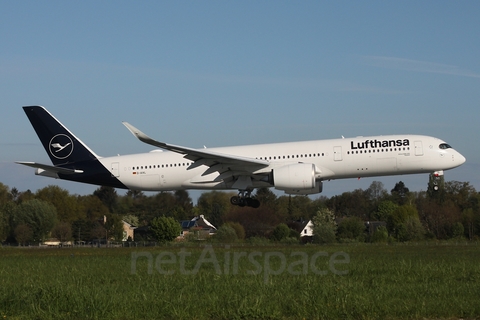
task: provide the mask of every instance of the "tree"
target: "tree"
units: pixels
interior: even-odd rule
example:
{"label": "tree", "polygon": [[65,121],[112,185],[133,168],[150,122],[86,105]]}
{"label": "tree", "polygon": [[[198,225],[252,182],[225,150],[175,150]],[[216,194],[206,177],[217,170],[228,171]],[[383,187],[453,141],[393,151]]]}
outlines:
{"label": "tree", "polygon": [[190,213],[193,207],[192,199],[190,198],[189,193],[185,190],[176,190],[174,194],[176,206],[181,207],[186,214],[187,215]]}
{"label": "tree", "polygon": [[387,219],[398,207],[398,205],[393,202],[389,200],[384,200],[386,201],[383,201],[378,204],[377,211],[373,213],[373,218],[378,221],[387,221]]}
{"label": "tree", "polygon": [[231,243],[235,242],[238,238],[236,233],[234,229],[230,226],[227,224],[223,224],[217,231],[215,235],[215,240],[221,243]]}
{"label": "tree", "polygon": [[122,220],[134,226],[139,226],[139,220],[137,216],[135,215],[130,214],[128,215],[124,215],[122,218]]}
{"label": "tree", "polygon": [[104,226],[107,232],[107,239],[112,239],[118,241],[122,241],[123,237],[124,237],[123,232],[124,232],[122,219],[120,215],[110,213],[106,215],[106,220]]}
{"label": "tree", "polygon": [[10,193],[11,197],[10,195],[11,200],[15,202],[18,201],[20,194],[21,194],[18,189],[14,187],[14,188],[11,189]]}
{"label": "tree", "polygon": [[405,242],[406,241],[423,240],[425,233],[425,231],[421,223],[417,217],[409,217],[405,222],[397,226],[397,235],[396,233],[397,240]]}
{"label": "tree", "polygon": [[66,222],[60,222],[53,228],[52,232],[52,236],[53,236],[58,239],[62,242],[66,241],[72,238],[72,229],[70,223]]}
{"label": "tree", "polygon": [[417,209],[412,205],[404,205],[400,206],[388,216],[387,221],[387,228],[391,234],[393,234],[397,240],[402,241],[419,240],[423,238],[425,233],[424,229],[419,219]]}
{"label": "tree", "polygon": [[13,202],[8,202],[1,206],[0,207],[0,241],[15,241],[14,236],[14,230],[16,226],[16,222],[14,218],[15,216],[15,212],[17,205]]}
{"label": "tree", "polygon": [[147,224],[157,216],[173,216],[174,210],[176,206],[176,200],[172,192],[160,192],[155,195],[151,197],[147,197],[141,202],[136,207],[139,212],[135,212],[139,216],[140,224]]}
{"label": "tree", "polygon": [[101,201],[98,197],[91,195],[83,196],[78,197],[77,201],[79,209],[82,213],[81,217],[77,220],[95,221],[108,214],[109,213],[108,209]]}
{"label": "tree", "polygon": [[258,188],[256,191],[255,198],[260,201],[261,205],[264,206],[271,207],[269,208],[275,209],[277,197],[269,188],[263,187],[265,188]]}
{"label": "tree", "polygon": [[408,197],[407,197],[410,191],[409,190],[402,181],[399,181],[391,191],[392,196],[394,200],[397,204],[401,205],[405,204]]}
{"label": "tree", "polygon": [[329,243],[334,243],[336,240],[337,222],[336,224],[334,212],[327,208],[323,208],[318,210],[316,215],[313,217],[312,222],[314,224],[313,229],[313,242],[316,243],[326,244]]}
{"label": "tree", "polygon": [[388,231],[386,227],[384,226],[379,226],[372,235],[371,242],[387,242],[388,240]]}
{"label": "tree", "polygon": [[445,183],[445,200],[450,201],[461,210],[474,207],[475,205],[476,196],[478,195],[474,187],[469,184],[469,182],[449,181]]}
{"label": "tree", "polygon": [[452,238],[463,238],[464,236],[464,227],[462,223],[458,222],[452,226]]}
{"label": "tree", "polygon": [[14,211],[14,222],[15,227],[21,224],[24,224],[28,226],[32,229],[34,242],[43,240],[52,229],[56,222],[57,215],[55,207],[51,204],[40,200],[35,199],[25,202],[24,202],[17,206]]}
{"label": "tree", "polygon": [[370,185],[368,189],[367,188],[366,193],[370,201],[376,206],[378,202],[385,198],[387,195],[387,191],[384,187],[384,183],[377,181],[373,181]]}
{"label": "tree", "polygon": [[30,200],[35,199],[35,196],[29,189],[23,192],[20,192],[19,195],[17,195],[16,203],[21,204],[19,203],[25,202]]}
{"label": "tree", "polygon": [[472,208],[467,208],[469,209],[466,209],[462,212],[463,220],[465,224],[467,227],[467,231],[468,239],[472,240],[475,234],[475,225],[476,219],[474,211]]}
{"label": "tree", "polygon": [[333,210],[334,213],[338,216],[355,216],[359,217],[364,220],[368,220],[369,215],[372,210],[372,206],[369,199],[370,195],[362,189],[356,189],[352,192],[345,192],[341,195],[332,197],[327,203],[327,207]]}
{"label": "tree", "polygon": [[[90,241],[97,238],[97,233],[93,231],[97,226],[101,226],[98,221],[94,221],[82,219],[83,220],[78,220],[73,222],[71,228],[73,237],[75,241]],[[103,238],[105,235],[105,230],[103,230],[100,238]]]}
{"label": "tree", "polygon": [[173,240],[180,235],[181,231],[181,227],[179,223],[175,219],[168,217],[163,216],[161,217],[157,217],[152,220],[151,225],[151,231],[155,239],[161,242],[169,242]]}
{"label": "tree", "polygon": [[257,209],[249,207],[232,206],[231,210],[225,215],[223,219],[230,222],[238,222],[244,227],[246,236],[247,238],[255,236],[266,237],[273,229],[277,225],[285,220],[271,208],[267,206],[261,206]]}
{"label": "tree", "polygon": [[338,239],[351,239],[360,241],[364,241],[365,231],[365,226],[364,221],[357,217],[349,217],[342,220],[338,225]]}
{"label": "tree", "polygon": [[11,200],[12,198],[11,194],[9,190],[8,186],[7,186],[0,182],[0,207],[2,206]]}
{"label": "tree", "polygon": [[115,212],[116,207],[118,198],[117,195],[115,188],[106,186],[102,186],[100,187],[94,191],[93,195],[99,198],[104,205],[108,208],[109,212]]}
{"label": "tree", "polygon": [[98,222],[94,224],[94,225],[90,230],[90,237],[92,240],[96,240],[105,239],[107,242],[108,236],[107,231],[103,225],[100,223]]}
{"label": "tree", "polygon": [[233,194],[224,192],[214,191],[203,193],[199,198],[197,202],[197,206],[199,209],[199,214],[209,217],[209,221],[214,225],[222,225],[225,215],[231,210],[230,198]]}
{"label": "tree", "polygon": [[280,223],[280,224],[276,226],[272,233],[272,234],[271,238],[275,241],[280,241],[290,236],[290,230],[288,226],[284,223]]}
{"label": "tree", "polygon": [[4,207],[6,206],[0,206],[0,242],[3,242],[6,238],[8,236],[9,222],[8,224],[9,221],[7,212],[5,212]]}
{"label": "tree", "polygon": [[21,245],[25,245],[29,241],[33,240],[33,232],[31,228],[28,225],[24,224],[20,224],[15,228],[14,232],[15,238],[17,242]]}
{"label": "tree", "polygon": [[124,215],[133,213],[137,213],[137,207],[144,201],[146,197],[142,191],[134,190],[128,190],[126,194],[124,196],[120,196],[118,197],[117,206],[117,213],[122,214]]}
{"label": "tree", "polygon": [[227,225],[233,228],[234,229],[238,239],[240,240],[244,240],[246,235],[244,227],[239,223],[237,222],[228,222],[224,225]]}
{"label": "tree", "polygon": [[57,216],[60,221],[67,222],[72,222],[80,218],[80,213],[78,208],[77,200],[75,196],[71,196],[68,191],[59,187],[54,185],[50,185],[37,191],[35,197],[37,199],[50,203],[55,207],[57,212]]}

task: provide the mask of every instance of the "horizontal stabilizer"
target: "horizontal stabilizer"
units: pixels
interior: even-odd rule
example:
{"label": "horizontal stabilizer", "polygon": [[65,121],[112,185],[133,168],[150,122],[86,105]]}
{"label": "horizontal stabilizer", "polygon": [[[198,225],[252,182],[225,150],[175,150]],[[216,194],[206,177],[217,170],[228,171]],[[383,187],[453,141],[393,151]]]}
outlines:
{"label": "horizontal stabilizer", "polygon": [[56,174],[58,173],[63,174],[74,174],[83,173],[83,170],[78,170],[66,168],[58,167],[50,165],[42,164],[34,162],[28,162],[18,161],[15,163],[25,165],[31,167],[40,169]]}

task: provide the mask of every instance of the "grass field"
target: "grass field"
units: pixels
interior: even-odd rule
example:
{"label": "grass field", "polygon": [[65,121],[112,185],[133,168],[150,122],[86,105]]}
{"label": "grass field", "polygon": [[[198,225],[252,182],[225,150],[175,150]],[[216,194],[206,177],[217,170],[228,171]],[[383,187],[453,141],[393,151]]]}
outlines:
{"label": "grass field", "polygon": [[330,246],[203,246],[139,248],[65,248],[59,249],[19,248],[0,248],[0,318],[5,319],[162,319],[397,319],[480,318],[480,244],[440,244],[378,245],[359,244]]}

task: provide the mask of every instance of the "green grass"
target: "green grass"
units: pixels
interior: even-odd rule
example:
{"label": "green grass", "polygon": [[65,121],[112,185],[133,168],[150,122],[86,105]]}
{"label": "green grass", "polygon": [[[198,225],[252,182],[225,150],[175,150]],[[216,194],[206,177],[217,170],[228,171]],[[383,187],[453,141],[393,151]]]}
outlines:
{"label": "green grass", "polygon": [[[109,248],[28,249],[22,248],[0,248],[0,318],[9,319],[76,319],[159,319],[392,319],[480,318],[480,245],[439,245],[376,245],[360,244],[331,246],[216,246],[207,250],[203,247]],[[351,262],[333,265],[338,271],[349,272],[344,275],[335,274],[329,265],[329,260],[335,252],[346,252]],[[158,266],[155,262],[161,252],[169,253]],[[203,253],[204,263],[199,264],[198,272],[192,272]],[[180,257],[182,253],[192,255],[185,257],[185,265],[181,266]],[[325,275],[314,274],[315,269],[325,271]],[[164,262],[172,257],[176,260],[170,264]],[[314,267],[309,264],[317,253]],[[234,269],[235,254],[239,262]],[[182,270],[191,271],[189,275],[183,274]],[[149,260],[153,266],[149,273]],[[267,266],[271,272],[264,273]],[[159,271],[174,273],[168,275]]]}

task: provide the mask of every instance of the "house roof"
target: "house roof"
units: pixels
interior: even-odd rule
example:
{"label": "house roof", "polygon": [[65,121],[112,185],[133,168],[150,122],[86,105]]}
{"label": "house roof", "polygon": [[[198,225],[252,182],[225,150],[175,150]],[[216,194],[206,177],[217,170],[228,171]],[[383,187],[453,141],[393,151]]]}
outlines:
{"label": "house roof", "polygon": [[130,228],[134,228],[133,229],[137,228],[137,227],[123,220],[122,219],[122,223],[126,225]]}
{"label": "house roof", "polygon": [[189,229],[193,227],[200,227],[206,229],[215,229],[216,231],[216,227],[207,220],[205,219],[203,215],[199,215],[201,216],[195,217],[191,220],[184,220],[180,222],[182,228],[185,229]]}
{"label": "house roof", "polygon": [[212,228],[216,230],[217,228],[207,220],[204,217],[204,215],[200,215],[200,216],[193,218],[192,221],[196,221],[198,226]]}
{"label": "house roof", "polygon": [[188,229],[196,226],[196,221],[188,220],[184,220],[180,222],[182,228],[184,229]]}

